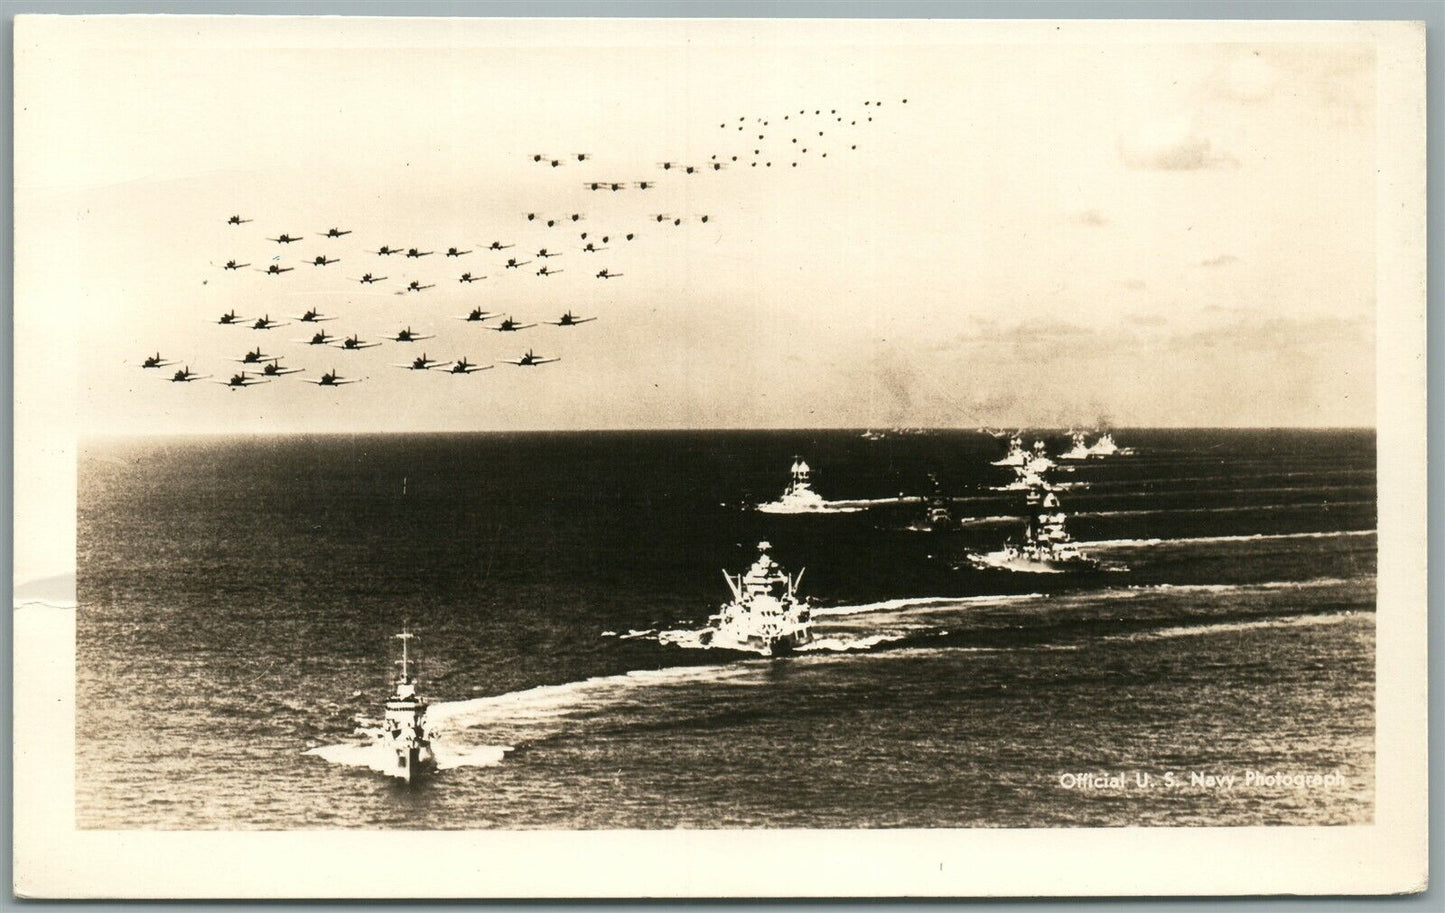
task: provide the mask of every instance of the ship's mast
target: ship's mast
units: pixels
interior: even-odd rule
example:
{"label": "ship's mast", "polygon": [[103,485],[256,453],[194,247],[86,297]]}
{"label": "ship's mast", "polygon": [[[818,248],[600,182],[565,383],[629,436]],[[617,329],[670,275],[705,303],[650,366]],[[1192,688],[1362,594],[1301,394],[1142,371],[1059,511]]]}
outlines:
{"label": "ship's mast", "polygon": [[397,661],[401,667],[401,671],[399,681],[402,683],[410,683],[411,679],[409,672],[409,641],[416,636],[408,629],[404,628],[403,632],[393,636],[397,639],[401,640],[403,645],[403,654],[401,660]]}

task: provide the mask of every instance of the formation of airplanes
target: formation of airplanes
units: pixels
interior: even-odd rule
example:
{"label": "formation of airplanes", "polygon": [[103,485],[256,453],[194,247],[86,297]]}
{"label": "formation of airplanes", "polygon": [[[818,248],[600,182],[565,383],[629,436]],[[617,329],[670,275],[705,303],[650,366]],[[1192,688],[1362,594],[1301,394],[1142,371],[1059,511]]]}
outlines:
{"label": "formation of airplanes", "polygon": [[[519,212],[515,225],[484,241],[461,237],[420,239],[431,243],[378,244],[363,231],[335,225],[310,235],[244,229],[256,220],[252,214],[234,213],[224,219],[228,237],[275,244],[212,262],[231,282],[245,282],[244,271],[265,274],[265,300],[277,294],[324,294],[305,288],[326,276],[344,277],[350,288],[406,296],[410,306],[430,309],[434,300],[446,305],[449,297],[485,295],[498,283],[534,283],[542,279],[565,295],[600,280],[620,280],[642,268],[629,254],[653,244],[638,227],[617,223],[609,208],[639,192],[665,199],[690,199],[694,182],[739,180],[745,169],[794,169],[857,150],[867,125],[882,113],[884,101],[869,99],[849,109],[816,107],[718,119],[718,132],[686,157],[658,157],[647,173],[593,172],[591,152],[528,152],[528,163],[549,175],[555,168],[572,190],[573,205],[556,197],[545,207]],[[316,331],[290,342],[305,347],[325,346],[353,353],[377,347],[437,339],[437,333],[417,332],[410,327],[368,338],[354,332],[326,332],[318,324],[347,319],[341,297],[277,320],[264,313],[260,317],[244,316],[233,308],[205,322],[265,331],[295,323]],[[490,300],[481,303],[465,301],[450,318],[499,333],[527,330],[542,324],[569,329],[600,319],[594,314],[581,316],[569,308],[554,319],[520,321]],[[424,355],[395,365],[406,370],[464,375],[506,364],[529,368],[561,361],[560,356],[540,355],[529,349],[519,357],[476,363],[466,357],[441,359]],[[235,390],[271,382],[308,370],[287,365],[283,354],[268,354],[258,346],[236,359],[243,369],[217,384]],[[718,225],[717,212],[699,212],[675,201],[650,212],[630,216],[653,227],[658,238]],[[334,369],[302,380],[320,386],[343,386],[365,378],[339,376]],[[469,270],[442,275],[425,268],[469,256]],[[356,261],[395,256],[400,267],[384,274]],[[139,362],[146,369],[172,368],[179,363],[156,352]],[[212,378],[184,366],[169,378],[177,384]],[[304,239],[318,247],[299,259],[283,251]],[[563,269],[557,260],[571,268],[567,254],[585,255],[586,269]],[[574,207],[583,198],[598,204],[596,213]],[[347,261],[347,274],[323,269]],[[678,188],[682,197],[667,197],[668,187]],[[533,252],[530,256],[507,253],[513,249]],[[345,240],[352,235],[369,246]]]}

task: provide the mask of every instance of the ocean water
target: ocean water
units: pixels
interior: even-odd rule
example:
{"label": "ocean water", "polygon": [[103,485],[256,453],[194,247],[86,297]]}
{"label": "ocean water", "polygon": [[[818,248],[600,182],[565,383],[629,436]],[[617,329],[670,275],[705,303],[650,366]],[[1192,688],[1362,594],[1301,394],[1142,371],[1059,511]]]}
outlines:
{"label": "ocean water", "polygon": [[[858,431],[423,435],[110,439],[87,442],[79,464],[77,814],[80,827],[110,829],[916,827],[1345,824],[1371,821],[1374,797],[1375,441],[1373,431],[1121,431],[1117,438],[1137,451],[1057,473],[1071,533],[1112,569],[1095,575],[1015,573],[969,567],[966,553],[995,548],[1017,528],[1022,494],[992,491],[1011,471],[991,466],[1004,444],[981,433],[942,431],[864,439]],[[720,570],[745,568],[763,538],[817,604],[817,644],[777,660],[699,647],[692,635],[728,595]],[[410,786],[378,773],[367,737],[387,692],[396,631],[415,627],[442,771]],[[780,494],[795,453],[809,460],[823,496],[867,508],[846,514],[776,515],[749,509]],[[916,531],[933,472],[963,523],[953,532]],[[1242,783],[1248,772],[1332,776],[1328,784]]]}

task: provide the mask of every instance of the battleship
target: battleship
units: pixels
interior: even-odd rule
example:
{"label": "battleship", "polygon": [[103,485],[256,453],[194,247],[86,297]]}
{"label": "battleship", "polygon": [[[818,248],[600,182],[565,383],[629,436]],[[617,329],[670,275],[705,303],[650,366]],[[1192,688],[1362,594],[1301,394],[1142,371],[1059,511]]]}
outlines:
{"label": "battleship", "polygon": [[437,769],[426,719],[427,703],[418,695],[409,652],[409,642],[416,636],[406,629],[394,636],[402,642],[402,658],[396,662],[400,668],[392,693],[386,702],[382,739],[387,746],[395,752],[396,762],[391,774],[409,783],[420,776]]}
{"label": "battleship", "polygon": [[992,465],[1001,466],[1021,467],[1027,464],[1030,456],[1023,446],[1021,434],[1013,434],[1009,440],[1008,451],[1001,459],[993,461]]}
{"label": "battleship", "polygon": [[769,657],[810,643],[813,639],[811,613],[807,603],[796,596],[803,571],[792,577],[769,556],[770,542],[759,542],[759,557],[745,573],[735,575],[722,571],[734,598],[709,620],[710,628],[703,633],[702,642],[707,646],[756,652]]}
{"label": "battleship", "polygon": [[1078,461],[1121,455],[1131,455],[1134,451],[1130,448],[1122,448],[1118,446],[1110,432],[1104,432],[1093,445],[1088,445],[1083,431],[1070,431],[1072,448],[1060,455],[1061,460]]}
{"label": "battleship", "polygon": [[756,509],[765,513],[795,513],[818,512],[843,513],[861,510],[861,507],[840,505],[828,502],[812,488],[810,466],[800,457],[795,457],[790,469],[790,481],[782,495],[777,501],[759,504]]}
{"label": "battleship", "polygon": [[1097,571],[1101,565],[1097,560],[1083,554],[1065,529],[1065,515],[1056,494],[1042,487],[1033,487],[1027,496],[1028,516],[1021,541],[1008,541],[1001,550],[984,554],[971,554],[968,559],[974,566],[1030,573],[1056,573]]}
{"label": "battleship", "polygon": [[1087,445],[1085,432],[1070,430],[1071,445],[1070,449],[1060,454],[1060,460],[1078,461],[1088,459],[1092,454],[1091,448]]}

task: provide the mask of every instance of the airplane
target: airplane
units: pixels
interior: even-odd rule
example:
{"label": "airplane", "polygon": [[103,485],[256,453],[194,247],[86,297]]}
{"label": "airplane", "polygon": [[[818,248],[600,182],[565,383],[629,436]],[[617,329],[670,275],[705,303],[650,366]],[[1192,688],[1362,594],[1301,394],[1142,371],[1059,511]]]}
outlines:
{"label": "airplane", "polygon": [[537,356],[529,349],[521,358],[510,360],[500,360],[496,363],[506,363],[515,365],[520,367],[537,366],[553,362],[560,361],[560,357],[546,358]]}
{"label": "airplane", "polygon": [[328,345],[334,343],[337,338],[323,331],[315,333],[309,340],[293,340],[294,342],[312,345]]}
{"label": "airplane", "polygon": [[494,326],[488,326],[483,328],[500,332],[507,332],[520,330],[536,326],[536,324],[519,324],[509,316],[503,320],[501,324]]}
{"label": "airplane", "polygon": [[341,230],[335,227],[332,227],[323,235],[328,238],[338,238],[352,233],[351,230]]}
{"label": "airplane", "polygon": [[172,382],[190,382],[196,380],[209,378],[211,375],[199,375],[189,371],[189,367],[187,366],[180,370],[175,372],[171,379]]}
{"label": "airplane", "polygon": [[579,162],[590,160],[592,156],[588,153],[574,153],[575,158]]}
{"label": "airplane", "polygon": [[223,269],[230,270],[238,270],[250,266],[250,263],[238,263],[234,260],[229,260],[224,264]]}
{"label": "airplane", "polygon": [[450,361],[441,361],[429,359],[425,352],[423,355],[415,359],[410,364],[394,364],[391,366],[415,371],[428,370],[450,364]]}
{"label": "airplane", "polygon": [[462,375],[490,369],[495,365],[488,365],[484,366],[472,364],[464,357],[455,363],[447,372],[454,375]]}
{"label": "airplane", "polygon": [[430,255],[435,252],[430,251],[426,252],[422,252],[415,248],[409,248],[406,252],[405,256],[408,258],[418,258]]}
{"label": "airplane", "polygon": [[273,358],[270,363],[263,368],[262,374],[267,377],[277,377],[302,372],[306,369],[300,368],[284,368],[279,365],[279,359]]}
{"label": "airplane", "polygon": [[350,379],[342,378],[333,371],[325,373],[318,379],[302,379],[303,381],[321,386],[338,386],[346,384],[359,382],[359,379]]}
{"label": "airplane", "polygon": [[498,251],[510,248],[516,245],[511,244],[502,244],[498,241],[494,241],[489,244],[487,249],[495,251]]}
{"label": "airplane", "polygon": [[272,321],[267,314],[262,318],[258,319],[252,324],[252,328],[258,330],[268,330],[280,326],[288,325],[284,322],[280,322]]}
{"label": "airplane", "polygon": [[379,249],[374,252],[378,255],[387,256],[402,252],[399,248],[394,248],[387,245],[382,245]]}
{"label": "airplane", "polygon": [[261,384],[270,382],[262,379],[249,377],[245,371],[243,371],[235,375],[228,381],[214,381],[214,382],[233,389]]}
{"label": "airplane", "polygon": [[141,368],[156,368],[172,366],[175,362],[164,360],[158,350],[155,355],[146,357],[141,364]]}
{"label": "airplane", "polygon": [[471,322],[480,322],[496,316],[495,314],[485,312],[482,308],[478,307],[472,310],[467,316],[456,316],[455,319]]}
{"label": "airplane", "polygon": [[542,248],[537,253],[537,257],[548,258],[562,255],[559,253],[561,252],[550,251],[546,248]]}
{"label": "airplane", "polygon": [[705,223],[709,222],[710,216],[705,214],[698,217],[700,222]]}
{"label": "airplane", "polygon": [[719,171],[725,168],[727,166],[723,163],[719,162],[710,163],[708,167],[715,171]]}
{"label": "airplane", "polygon": [[670,170],[675,167],[678,167],[677,163],[673,162],[660,162],[659,165],[663,170]]}
{"label": "airplane", "polygon": [[233,309],[227,313],[222,314],[216,322],[218,325],[239,325],[250,318],[243,318],[238,316]]}
{"label": "airplane", "polygon": [[242,219],[240,215],[233,215],[227,219],[227,224],[236,225],[244,224],[253,221],[252,219]]}
{"label": "airplane", "polygon": [[338,262],[339,262],[339,259],[331,258],[330,259],[322,255],[314,258],[312,262],[314,266],[323,266]]}
{"label": "airplane", "polygon": [[488,278],[484,276],[474,276],[469,272],[467,272],[462,274],[458,281],[462,283],[470,283]]}
{"label": "airplane", "polygon": [[573,213],[568,216],[569,220],[575,223],[583,219],[584,218],[583,214],[579,213]]}
{"label": "airplane", "polygon": [[569,310],[560,317],[558,321],[544,321],[550,324],[561,327],[569,326],[573,326],[598,319],[595,317],[576,317]]}
{"label": "airplane", "polygon": [[257,348],[247,353],[241,358],[231,359],[234,361],[244,364],[257,364],[274,357],[263,353],[258,346]]}
{"label": "airplane", "polygon": [[278,238],[266,238],[269,240],[282,244],[292,243],[300,239],[305,236],[299,236],[293,237],[283,233]]}
{"label": "airplane", "polygon": [[417,292],[428,289],[433,288],[435,284],[422,285],[419,280],[414,280],[408,284],[406,291],[415,291]]}
{"label": "airplane", "polygon": [[472,251],[468,250],[459,250],[455,247],[449,247],[444,256],[451,257],[457,257],[468,254]]}
{"label": "airplane", "polygon": [[364,275],[355,281],[357,281],[363,284],[372,284],[386,279],[389,277],[376,277],[369,273],[365,273]]}
{"label": "airplane", "polygon": [[333,317],[324,316],[314,309],[309,309],[297,319],[301,322],[311,322],[313,323],[337,319]]}
{"label": "airplane", "polygon": [[605,268],[596,274],[596,278],[607,279],[620,277],[624,274],[612,273]]}
{"label": "airplane", "polygon": [[536,275],[545,277],[557,274],[564,270],[552,270],[545,266],[544,266],[536,272]]}
{"label": "airplane", "polygon": [[533,261],[519,261],[514,258],[509,258],[505,266],[508,269],[516,268],[528,264]]}
{"label": "airplane", "polygon": [[667,214],[659,213],[652,216],[656,222],[661,223],[671,220],[673,217]]}
{"label": "airplane", "polygon": [[654,186],[655,182],[645,181],[639,181],[635,184],[639,189],[644,190],[650,189]]}
{"label": "airplane", "polygon": [[264,272],[269,275],[279,275],[285,272],[293,270],[295,268],[286,267],[282,267],[278,264],[271,264]]}
{"label": "airplane", "polygon": [[595,246],[593,242],[589,242],[581,249],[585,252],[593,253],[608,249],[609,248]]}
{"label": "airplane", "polygon": [[394,342],[403,343],[407,343],[431,338],[435,338],[434,334],[415,334],[409,326],[389,338]]}
{"label": "airplane", "polygon": [[338,343],[332,343],[337,347],[349,351],[354,351],[367,348],[379,346],[381,342],[371,342],[360,340],[358,336],[353,335]]}

